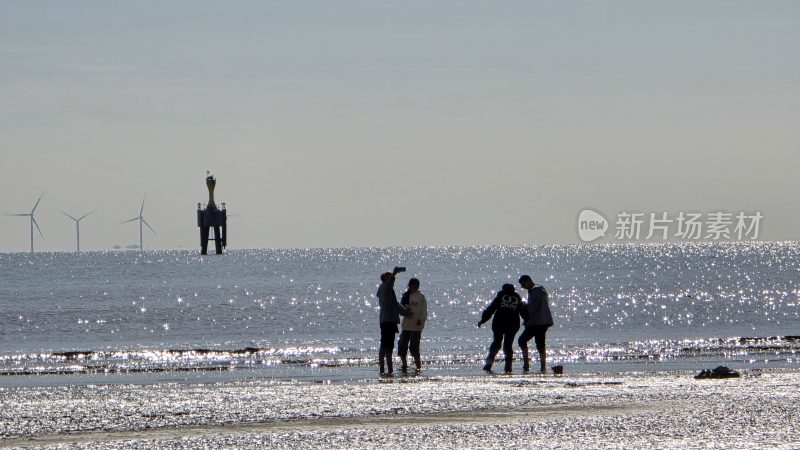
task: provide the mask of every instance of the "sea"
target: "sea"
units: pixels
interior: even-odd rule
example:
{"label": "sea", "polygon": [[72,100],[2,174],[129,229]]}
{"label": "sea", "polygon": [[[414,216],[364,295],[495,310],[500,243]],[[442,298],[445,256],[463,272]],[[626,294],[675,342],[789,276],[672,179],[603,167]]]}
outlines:
{"label": "sea", "polygon": [[[800,369],[800,242],[694,243],[504,246],[228,250],[224,255],[201,256],[195,251],[120,251],[69,253],[0,253],[0,388],[183,382],[218,382],[279,379],[334,383],[377,378],[378,308],[376,294],[380,274],[397,266],[408,267],[395,284],[399,298],[409,278],[417,277],[428,302],[429,319],[422,336],[423,372],[440,376],[478,377],[491,337],[490,326],[476,327],[481,313],[502,285],[527,274],[548,290],[555,324],[547,334],[550,365],[563,365],[565,373],[592,374],[688,371],[725,365],[734,369]],[[518,359],[513,370],[522,370]]]}

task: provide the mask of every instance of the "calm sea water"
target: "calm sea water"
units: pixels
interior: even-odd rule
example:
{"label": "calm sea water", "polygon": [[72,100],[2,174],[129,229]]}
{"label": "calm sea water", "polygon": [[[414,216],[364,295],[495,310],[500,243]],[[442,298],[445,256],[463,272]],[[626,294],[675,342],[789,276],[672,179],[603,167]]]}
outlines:
{"label": "calm sea water", "polygon": [[396,284],[399,296],[408,277],[419,277],[429,304],[429,320],[423,335],[423,359],[431,371],[477,374],[491,336],[487,328],[475,328],[481,311],[499,287],[526,272],[549,290],[556,324],[548,334],[552,362],[564,364],[569,371],[586,372],[691,369],[726,364],[730,366],[799,367],[800,331],[800,242],[773,243],[644,244],[576,246],[239,250],[220,256],[201,257],[194,251],[0,254],[0,384],[34,383],[43,373],[62,382],[138,374],[196,374],[199,378],[225,373],[227,377],[304,377],[333,378],[374,373],[378,333],[376,292],[380,273],[400,264],[409,267]]}

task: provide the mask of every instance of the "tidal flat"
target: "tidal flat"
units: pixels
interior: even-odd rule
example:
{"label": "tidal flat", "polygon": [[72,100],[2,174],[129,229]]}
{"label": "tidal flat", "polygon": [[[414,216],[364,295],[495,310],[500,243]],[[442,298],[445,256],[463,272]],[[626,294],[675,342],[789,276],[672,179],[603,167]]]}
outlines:
{"label": "tidal flat", "polygon": [[547,376],[534,375],[444,376],[399,377],[386,379],[368,378],[336,383],[287,380],[265,380],[206,383],[171,383],[5,388],[0,395],[0,445],[4,447],[53,448],[193,448],[204,447],[251,448],[380,448],[384,447],[455,448],[800,448],[800,371],[745,371],[740,379],[695,380],[690,372]]}

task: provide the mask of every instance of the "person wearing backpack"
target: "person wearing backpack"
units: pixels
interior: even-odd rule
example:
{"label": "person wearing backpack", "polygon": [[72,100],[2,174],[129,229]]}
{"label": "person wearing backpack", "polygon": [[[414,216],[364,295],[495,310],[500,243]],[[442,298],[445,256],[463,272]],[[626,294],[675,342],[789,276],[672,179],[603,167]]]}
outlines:
{"label": "person wearing backpack", "polygon": [[483,370],[490,372],[496,356],[502,346],[505,356],[505,373],[512,373],[513,349],[513,340],[520,327],[520,318],[526,319],[527,313],[521,298],[516,292],[512,284],[504,284],[501,290],[483,312],[481,320],[478,324],[479,328],[493,316],[492,324],[493,338]]}

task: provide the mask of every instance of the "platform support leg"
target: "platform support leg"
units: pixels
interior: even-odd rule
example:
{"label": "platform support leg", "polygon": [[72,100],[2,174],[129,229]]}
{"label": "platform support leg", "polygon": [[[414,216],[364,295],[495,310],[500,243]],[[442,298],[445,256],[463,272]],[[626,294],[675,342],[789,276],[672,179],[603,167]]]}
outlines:
{"label": "platform support leg", "polygon": [[210,228],[205,226],[200,227],[201,249],[201,255],[207,255],[209,235]]}
{"label": "platform support leg", "polygon": [[222,234],[221,236],[220,226],[214,226],[214,237],[216,254],[222,254]]}

